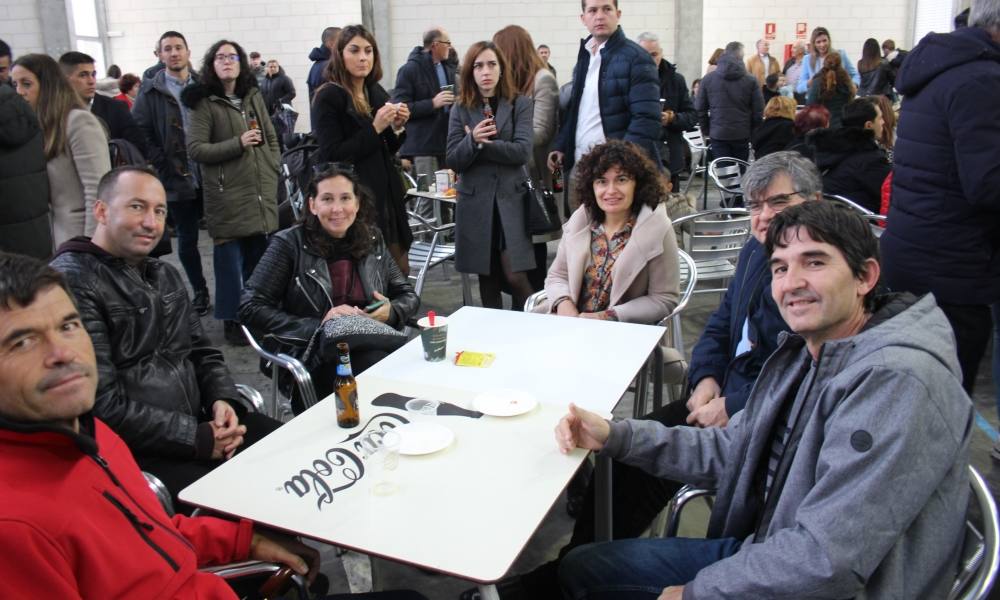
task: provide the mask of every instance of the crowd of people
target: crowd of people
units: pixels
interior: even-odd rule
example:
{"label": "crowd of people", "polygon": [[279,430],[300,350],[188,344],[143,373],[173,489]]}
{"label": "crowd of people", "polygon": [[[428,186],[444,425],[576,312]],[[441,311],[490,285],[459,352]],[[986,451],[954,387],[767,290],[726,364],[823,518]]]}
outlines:
{"label": "crowd of people", "polygon": [[[455,176],[455,269],[477,277],[483,307],[520,309],[535,291],[546,291],[538,311],[566,317],[656,325],[679,303],[678,233],[672,224],[691,204],[675,190],[691,162],[683,133],[700,127],[713,157],[743,161],[742,202],[752,229],[724,294],[692,351],[685,397],[639,419],[612,422],[573,406],[556,427],[556,446],[601,451],[613,457],[614,542],[595,544],[593,489],[584,494],[571,539],[555,560],[499,583],[500,598],[683,598],[742,597],[937,597],[950,586],[964,527],[973,409],[969,399],[993,332],[995,380],[1000,371],[1000,195],[994,92],[1000,91],[1000,0],[973,0],[966,26],[925,37],[909,53],[869,38],[855,64],[821,26],[782,63],[760,39],[748,59],[739,40],[717,50],[690,90],[653,31],[626,37],[617,0],[581,0],[580,20],[588,32],[561,95],[549,47],[515,24],[458,52],[444,27],[430,27],[385,90],[377,37],[361,24],[323,29],[307,82],[314,152],[301,222],[279,231],[278,207],[283,138],[274,118],[297,92],[279,64],[229,38],[215,41],[195,67],[185,35],[169,29],[155,41],[157,64],[137,76],[114,67],[100,80],[94,58],[80,52],[16,56],[0,41],[0,457],[0,539],[20,551],[0,565],[0,591],[12,597],[30,588],[54,596],[113,596],[172,585],[173,597],[233,597],[227,587],[195,566],[250,557],[282,562],[312,579],[318,568],[316,550],[247,521],[166,515],[142,483],[139,468],[162,479],[171,496],[282,425],[251,410],[201,319],[213,310],[227,344],[245,345],[244,326],[267,348],[303,359],[322,398],[332,391],[336,342],[349,337],[355,374],[399,348],[421,302],[409,280],[411,233],[404,176],[450,169]],[[684,482],[718,490],[707,539],[636,539]],[[526,189],[550,189],[565,181],[562,233],[553,263],[532,235]],[[879,240],[866,219],[823,196],[839,195],[886,220]],[[201,228],[211,237],[215,288],[210,293],[197,246]],[[113,556],[120,577],[80,575]],[[278,382],[297,414],[306,408],[288,380]],[[168,561],[137,558],[140,537]],[[183,273],[158,257],[172,251],[172,231]],[[420,597],[394,591],[384,598]]]}

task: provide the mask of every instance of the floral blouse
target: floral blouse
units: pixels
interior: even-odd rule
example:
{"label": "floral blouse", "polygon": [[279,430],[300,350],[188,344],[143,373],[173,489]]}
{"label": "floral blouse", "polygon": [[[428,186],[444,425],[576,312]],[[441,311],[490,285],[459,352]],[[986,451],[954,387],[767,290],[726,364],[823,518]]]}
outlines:
{"label": "floral blouse", "polygon": [[616,232],[609,241],[605,233],[603,224],[598,223],[591,226],[591,260],[584,274],[583,284],[577,308],[580,312],[595,312],[607,311],[610,318],[616,318],[610,307],[610,296],[613,278],[612,271],[615,262],[629,241],[635,222],[634,215],[620,231]]}

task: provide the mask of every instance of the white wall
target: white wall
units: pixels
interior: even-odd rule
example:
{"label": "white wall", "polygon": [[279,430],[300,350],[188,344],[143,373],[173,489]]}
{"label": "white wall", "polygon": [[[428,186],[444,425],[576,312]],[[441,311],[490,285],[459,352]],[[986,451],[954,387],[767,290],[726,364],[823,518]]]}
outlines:
{"label": "white wall", "polygon": [[360,1],[356,0],[328,0],[321,2],[306,0],[287,0],[281,3],[258,0],[176,0],[168,5],[145,0],[108,0],[108,30],[123,35],[111,38],[110,55],[123,71],[139,74],[155,62],[153,49],[160,35],[167,30],[177,30],[187,38],[192,53],[191,62],[198,68],[208,47],[218,39],[229,38],[243,45],[247,52],[259,51],[264,59],[276,58],[295,83],[297,94],[293,104],[300,114],[299,123],[308,130],[308,91],[305,83],[311,63],[307,57],[313,47],[320,45],[320,34],[325,27],[361,21]]}
{"label": "white wall", "polygon": [[[471,44],[492,37],[495,32],[510,24],[520,25],[530,33],[536,45],[544,43],[551,47],[551,62],[557,70],[560,84],[569,81],[579,48],[580,39],[588,35],[579,18],[581,12],[579,0],[538,0],[534,2],[450,0],[388,0],[392,45],[389,50],[383,49],[383,67],[390,82],[395,82],[395,74],[414,47],[421,45],[422,32],[437,24],[447,29],[460,58]],[[633,39],[644,30],[659,34],[663,48],[672,48],[674,36],[674,0],[621,0],[622,16],[620,23],[626,34]]]}
{"label": "white wall", "polygon": [[806,40],[814,27],[824,25],[830,32],[834,48],[846,50],[849,59],[854,62],[860,59],[863,42],[870,37],[881,41],[887,38],[895,39],[898,47],[911,48],[911,0],[813,0],[807,3],[800,0],[704,0],[705,15],[702,60],[703,67],[713,51],[731,41],[743,41],[748,56],[753,52],[756,40],[764,37],[765,22],[773,22],[777,24],[776,38],[772,45],[771,54],[782,59],[784,44],[795,42],[795,27],[797,22],[806,22],[808,28]]}
{"label": "white wall", "polygon": [[37,0],[5,0],[0,6],[0,38],[10,45],[15,57],[22,54],[44,52],[44,45],[41,22],[39,15],[38,4]]}

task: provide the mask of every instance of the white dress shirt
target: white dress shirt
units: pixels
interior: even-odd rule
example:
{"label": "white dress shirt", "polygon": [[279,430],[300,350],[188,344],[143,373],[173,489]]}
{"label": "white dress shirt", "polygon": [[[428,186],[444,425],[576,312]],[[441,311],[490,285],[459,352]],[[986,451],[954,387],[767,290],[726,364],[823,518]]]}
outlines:
{"label": "white dress shirt", "polygon": [[575,151],[574,158],[576,162],[593,147],[606,141],[600,113],[599,96],[599,76],[602,59],[600,51],[606,45],[606,40],[598,46],[595,39],[591,38],[585,46],[591,55],[579,106],[575,140]]}

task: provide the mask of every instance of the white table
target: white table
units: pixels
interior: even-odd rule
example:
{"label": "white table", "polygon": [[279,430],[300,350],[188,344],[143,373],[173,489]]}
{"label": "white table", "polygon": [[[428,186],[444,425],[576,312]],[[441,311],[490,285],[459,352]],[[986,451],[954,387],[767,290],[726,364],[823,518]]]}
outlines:
{"label": "white table", "polygon": [[[424,362],[419,338],[414,340],[357,378],[363,422],[351,431],[336,427],[334,402],[329,397],[181,492],[180,498],[187,502],[391,560],[410,563],[488,585],[502,578],[588,453],[578,450],[563,456],[556,448],[552,431],[570,401],[606,413],[611,412],[663,333],[662,328],[464,307],[449,317],[449,354],[459,349],[487,351],[498,355],[493,365],[487,369],[455,367],[451,362]],[[397,475],[400,490],[388,497],[371,493],[372,477],[358,476],[368,465],[348,436],[380,426],[395,426],[405,421],[433,420],[455,431],[455,444],[433,455],[401,457]],[[531,413],[509,418],[420,415],[370,404],[382,393],[427,397],[467,407],[480,391],[498,387],[528,389],[541,401]],[[496,596],[492,586],[482,586],[487,597]]]}

